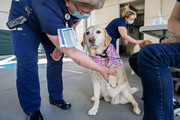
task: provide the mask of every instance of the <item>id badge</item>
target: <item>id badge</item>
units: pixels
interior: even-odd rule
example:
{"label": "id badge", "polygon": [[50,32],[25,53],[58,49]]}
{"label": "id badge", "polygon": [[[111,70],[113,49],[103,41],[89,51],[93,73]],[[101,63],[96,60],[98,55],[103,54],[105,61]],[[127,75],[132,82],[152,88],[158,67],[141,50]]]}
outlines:
{"label": "id badge", "polygon": [[77,38],[75,32],[73,28],[62,28],[64,29],[59,29],[57,30],[58,32],[59,43],[60,47],[68,47],[66,48],[75,47],[78,43]]}

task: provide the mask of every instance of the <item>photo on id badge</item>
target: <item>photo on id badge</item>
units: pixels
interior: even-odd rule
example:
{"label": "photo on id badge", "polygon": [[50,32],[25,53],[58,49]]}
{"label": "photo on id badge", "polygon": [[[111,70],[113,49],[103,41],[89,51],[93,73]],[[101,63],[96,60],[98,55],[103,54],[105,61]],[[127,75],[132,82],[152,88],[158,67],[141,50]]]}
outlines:
{"label": "photo on id badge", "polygon": [[71,47],[75,47],[78,43],[77,39],[76,34],[73,28],[62,28],[64,29],[59,29],[57,30],[58,32],[59,43],[60,47],[65,47],[70,48]]}

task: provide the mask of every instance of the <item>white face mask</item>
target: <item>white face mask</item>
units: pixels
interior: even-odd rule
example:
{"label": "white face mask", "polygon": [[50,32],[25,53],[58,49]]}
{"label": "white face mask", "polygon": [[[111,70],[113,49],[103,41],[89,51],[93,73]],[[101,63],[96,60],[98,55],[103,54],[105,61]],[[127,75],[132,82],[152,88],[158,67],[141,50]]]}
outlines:
{"label": "white face mask", "polygon": [[71,15],[80,19],[86,19],[91,15],[85,14],[83,14],[83,15],[76,11],[74,4],[72,4],[75,11],[75,13],[73,15],[71,12]]}

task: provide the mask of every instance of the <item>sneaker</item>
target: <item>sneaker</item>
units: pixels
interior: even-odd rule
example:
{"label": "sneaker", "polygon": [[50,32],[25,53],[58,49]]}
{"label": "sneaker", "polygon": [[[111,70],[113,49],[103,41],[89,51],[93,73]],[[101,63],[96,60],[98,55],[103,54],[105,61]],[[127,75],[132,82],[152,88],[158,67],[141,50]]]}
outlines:
{"label": "sneaker", "polygon": [[174,116],[180,116],[180,104],[177,100],[173,98],[173,102],[174,110]]}

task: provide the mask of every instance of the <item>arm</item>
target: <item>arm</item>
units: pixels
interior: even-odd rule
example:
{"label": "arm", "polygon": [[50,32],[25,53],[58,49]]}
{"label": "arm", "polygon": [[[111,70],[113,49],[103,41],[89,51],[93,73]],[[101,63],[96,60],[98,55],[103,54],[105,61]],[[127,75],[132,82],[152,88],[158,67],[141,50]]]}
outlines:
{"label": "arm", "polygon": [[180,2],[176,2],[175,6],[168,21],[168,28],[169,32],[176,36],[176,37],[180,38]]}
{"label": "arm", "polygon": [[137,44],[141,44],[142,42],[143,41],[133,39],[133,38],[128,35],[127,34],[127,29],[124,27],[120,27],[122,26],[118,27],[118,30],[121,35],[122,38],[130,42]]}
{"label": "arm", "polygon": [[95,70],[101,73],[101,75],[105,78],[103,79],[108,80],[109,75],[115,75],[115,73],[111,71],[107,68],[99,65],[96,63],[88,56],[79,50],[74,47],[70,48],[61,48],[59,47],[58,36],[47,35],[49,38],[53,43],[56,47],[58,49],[64,53],[68,56],[74,61],[78,64],[84,67]]}
{"label": "arm", "polygon": [[128,40],[124,40],[124,44],[127,45],[128,45]]}
{"label": "arm", "polygon": [[[55,48],[53,52],[53,53],[50,54],[50,56],[51,56],[53,60],[58,61],[59,61],[62,56],[62,51],[61,51],[57,48]],[[71,26],[75,29],[78,24],[80,23],[81,19],[80,20]]]}

